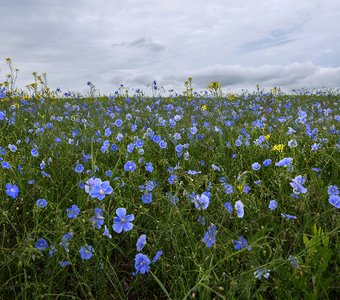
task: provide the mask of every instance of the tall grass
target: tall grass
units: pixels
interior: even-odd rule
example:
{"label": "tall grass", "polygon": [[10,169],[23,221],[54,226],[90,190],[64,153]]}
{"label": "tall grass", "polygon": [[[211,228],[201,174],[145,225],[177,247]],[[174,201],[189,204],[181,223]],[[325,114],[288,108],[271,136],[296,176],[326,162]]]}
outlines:
{"label": "tall grass", "polygon": [[[147,98],[140,95],[91,98],[65,96],[24,99],[6,94],[0,101],[1,198],[0,297],[4,299],[68,299],[302,299],[334,299],[338,296],[339,253],[339,204],[331,204],[329,186],[340,186],[339,95],[330,93],[295,95],[274,94],[258,91],[237,96],[155,97]],[[152,259],[160,249],[163,253],[158,260],[150,264],[148,272],[142,274],[135,269],[136,243],[141,234],[146,234],[146,243],[141,252]],[[84,190],[90,177],[110,182],[113,191],[100,201]],[[117,208],[126,208],[126,214],[134,214],[133,229],[117,234],[112,228]],[[101,208],[104,222],[99,229],[93,226],[94,208]],[[210,246],[202,240],[212,223],[217,227]],[[86,261],[79,251],[83,245],[91,245],[94,249],[92,257]],[[301,174],[305,193],[294,190],[290,183]],[[75,204],[81,209],[76,218],[68,218],[66,209]],[[18,186],[18,196],[14,197],[5,189],[8,183]],[[124,164],[132,160],[136,165],[136,171],[125,171]],[[284,158],[293,158],[292,163],[285,167],[275,165]],[[204,193],[208,199],[207,209],[199,209],[198,201],[204,200]],[[244,217],[235,206],[236,200],[244,204]],[[152,193],[152,203],[144,203],[141,196]],[[45,199],[48,204],[42,209],[35,203],[39,199]],[[236,244],[242,237],[248,242],[239,249]],[[74,234],[65,248],[65,233]],[[276,200],[277,208],[272,210],[268,207],[271,200]],[[37,241],[42,238],[49,244],[39,248]],[[105,224],[113,238],[103,235]],[[74,168],[81,163],[85,169],[79,173]],[[232,204],[233,212],[226,209],[225,202]],[[39,151],[37,157],[31,154],[33,147]],[[270,158],[272,163],[266,166],[262,163]],[[146,169],[146,163],[152,163],[153,169]],[[166,145],[157,142],[157,134]]]}

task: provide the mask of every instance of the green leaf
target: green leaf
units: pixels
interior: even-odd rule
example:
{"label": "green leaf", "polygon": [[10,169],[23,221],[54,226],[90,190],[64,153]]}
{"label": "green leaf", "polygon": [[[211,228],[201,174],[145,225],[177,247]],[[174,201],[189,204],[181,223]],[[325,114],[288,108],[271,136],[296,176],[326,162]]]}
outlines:
{"label": "green leaf", "polygon": [[305,247],[308,247],[309,243],[309,240],[306,234],[303,234],[303,241],[305,245]]}

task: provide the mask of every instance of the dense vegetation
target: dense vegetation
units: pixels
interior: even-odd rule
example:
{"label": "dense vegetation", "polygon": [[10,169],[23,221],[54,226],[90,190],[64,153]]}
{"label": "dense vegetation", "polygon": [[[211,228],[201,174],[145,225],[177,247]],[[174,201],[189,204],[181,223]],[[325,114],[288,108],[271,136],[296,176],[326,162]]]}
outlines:
{"label": "dense vegetation", "polygon": [[339,270],[339,192],[340,180],[339,95],[331,92],[284,94],[277,91],[267,93],[260,91],[238,95],[213,93],[167,97],[146,97],[138,91],[130,96],[118,93],[110,97],[81,97],[68,93],[45,97],[11,95],[8,86],[1,87],[0,112],[0,212],[1,233],[0,262],[0,298],[7,299],[49,298],[54,299],[168,299],[335,299],[338,294]]}

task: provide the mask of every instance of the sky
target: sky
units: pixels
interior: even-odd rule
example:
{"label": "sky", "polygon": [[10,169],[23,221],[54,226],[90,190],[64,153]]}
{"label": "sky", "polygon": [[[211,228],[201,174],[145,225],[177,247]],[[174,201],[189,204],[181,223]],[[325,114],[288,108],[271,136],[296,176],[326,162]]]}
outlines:
{"label": "sky", "polygon": [[48,83],[51,88],[84,93],[89,89],[86,84],[89,80],[105,95],[113,94],[122,84],[131,90],[139,88],[148,93],[154,80],[167,91],[174,88],[180,94],[184,88],[184,82],[188,77],[192,77],[194,90],[205,90],[211,81],[219,81],[226,91],[252,90],[258,84],[263,88],[279,87],[285,90],[300,89],[340,88],[340,0],[334,0],[193,0],[94,0],[0,0],[0,81],[4,80],[9,70],[3,60],[7,57],[12,58],[14,67],[19,69],[17,86],[22,88],[33,81],[32,72],[47,73]]}

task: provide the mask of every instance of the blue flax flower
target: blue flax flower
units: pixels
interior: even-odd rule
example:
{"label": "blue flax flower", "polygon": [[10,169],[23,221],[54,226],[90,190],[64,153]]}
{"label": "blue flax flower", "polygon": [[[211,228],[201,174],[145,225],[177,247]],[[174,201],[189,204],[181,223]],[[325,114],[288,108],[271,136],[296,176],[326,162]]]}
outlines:
{"label": "blue flax flower", "polygon": [[272,164],[272,160],[271,159],[267,159],[263,161],[263,164],[266,168],[267,167]]}
{"label": "blue flax flower", "polygon": [[177,179],[177,176],[175,174],[171,174],[168,178],[168,182],[171,184],[175,184]]}
{"label": "blue flax flower", "polygon": [[19,189],[17,185],[13,185],[8,183],[6,185],[6,194],[10,197],[14,199],[16,199],[17,198],[19,193]]}
{"label": "blue flax flower", "polygon": [[205,233],[204,237],[203,237],[202,241],[206,244],[207,248],[210,248],[215,242],[215,238],[217,233],[216,226],[213,224],[211,224],[208,228],[208,229]]}
{"label": "blue flax flower", "polygon": [[269,209],[273,211],[274,210],[276,209],[278,205],[276,200],[271,200],[268,206]]}
{"label": "blue flax flower", "polygon": [[152,194],[150,193],[146,193],[142,195],[142,201],[144,204],[148,204],[152,202]]}
{"label": "blue flax flower", "polygon": [[263,268],[258,268],[260,269],[257,269],[254,273],[255,278],[260,279],[263,277],[266,279],[268,279],[270,275],[269,272],[270,274],[270,270],[267,270]]}
{"label": "blue flax flower", "polygon": [[71,263],[69,261],[65,260],[61,261],[58,262],[58,263],[60,267],[64,268],[69,265],[71,265]]}
{"label": "blue flax flower", "polygon": [[104,199],[106,195],[108,195],[112,193],[113,191],[112,187],[110,185],[109,181],[106,181],[102,182],[99,178],[96,178],[95,183],[91,190],[89,194],[92,198],[98,198],[100,201]]}
{"label": "blue flax flower", "polygon": [[332,185],[328,187],[328,195],[339,195],[339,191],[337,186],[336,185]]}
{"label": "blue flax flower", "polygon": [[48,202],[47,203],[46,199],[39,199],[36,201],[36,205],[40,208],[43,208],[47,206]]}
{"label": "blue flax flower", "polygon": [[297,217],[292,215],[281,213],[281,215],[284,219],[285,218],[289,220],[293,219],[297,219]]}
{"label": "blue flax flower", "polygon": [[331,195],[330,195],[328,200],[330,204],[339,209],[340,207],[340,196],[335,194]]}
{"label": "blue flax flower", "polygon": [[260,170],[261,166],[262,165],[257,162],[256,162],[252,164],[252,169],[256,171],[259,170]]}
{"label": "blue flax flower", "polygon": [[194,202],[196,209],[200,210],[204,210],[208,208],[210,201],[210,199],[206,194],[202,193],[201,196],[197,195],[196,196],[193,200],[192,202]]}
{"label": "blue flax flower", "polygon": [[239,240],[234,240],[234,249],[236,250],[240,250],[244,248],[247,248],[250,252],[251,248],[250,246],[248,246],[247,240],[243,237],[239,237]]}
{"label": "blue flax flower", "polygon": [[125,232],[130,230],[133,228],[133,224],[131,223],[134,219],[134,214],[126,215],[126,209],[124,208],[118,208],[116,211],[117,217],[114,218],[114,223],[112,227],[113,229],[116,233],[121,233],[122,231],[126,231]]}
{"label": "blue flax flower", "polygon": [[149,266],[151,262],[149,258],[145,255],[141,253],[137,253],[135,257],[135,266],[136,272],[133,274],[136,275],[140,272],[142,274],[148,273],[149,271]]}
{"label": "blue flax flower", "polygon": [[282,167],[286,167],[292,163],[293,159],[294,158],[287,157],[289,158],[284,158],[275,164],[277,166]]}
{"label": "blue flax flower", "polygon": [[2,168],[6,169],[10,169],[11,167],[11,166],[8,162],[4,161],[2,161]]}
{"label": "blue flax flower", "polygon": [[145,165],[145,167],[146,171],[151,172],[149,173],[153,172],[154,168],[151,162],[147,162]]}
{"label": "blue flax flower", "polygon": [[233,207],[231,203],[229,202],[225,202],[224,206],[228,211],[229,214],[231,214],[233,210]]}
{"label": "blue flax flower", "polygon": [[143,234],[138,238],[136,245],[137,251],[140,252],[144,247],[146,243],[146,236],[147,235]]}
{"label": "blue flax flower", "polygon": [[78,206],[74,204],[73,206],[72,204],[72,207],[66,209],[67,215],[67,217],[71,219],[75,219],[78,215],[80,212],[80,210]]}
{"label": "blue flax flower", "polygon": [[31,151],[31,155],[34,157],[37,157],[39,155],[38,150],[37,148],[33,148]]}
{"label": "blue flax flower", "polygon": [[94,209],[95,215],[90,220],[92,224],[93,227],[97,229],[100,229],[104,222],[104,219],[102,210],[100,208],[96,208]]}
{"label": "blue flax flower", "polygon": [[301,185],[304,184],[305,180],[300,174],[299,176],[295,177],[290,184],[293,189],[293,193],[295,194],[299,194],[301,193],[305,194],[307,191],[307,189]]}
{"label": "blue flax flower", "polygon": [[83,172],[84,171],[84,167],[83,164],[77,164],[75,168],[75,172],[77,172],[79,174]]}
{"label": "blue flax flower", "polygon": [[129,161],[125,163],[124,166],[124,170],[127,171],[135,171],[136,169],[136,165],[133,161]]}
{"label": "blue flax flower", "polygon": [[235,207],[235,208],[238,218],[243,218],[244,216],[244,206],[242,202],[243,201],[238,200],[237,202],[236,200]]}
{"label": "blue flax flower", "polygon": [[48,245],[47,241],[43,238],[39,238],[37,242],[35,244],[35,248],[37,248],[40,252],[47,248],[48,246]]}
{"label": "blue flax flower", "polygon": [[109,230],[105,224],[104,226],[104,231],[103,235],[106,236],[111,239],[112,237],[112,236],[109,231]]}
{"label": "blue flax flower", "polygon": [[164,251],[161,250],[157,251],[157,252],[152,260],[152,264],[153,263],[157,262],[163,253],[163,252]]}
{"label": "blue flax flower", "polygon": [[87,245],[87,244],[83,246],[79,249],[79,253],[80,255],[82,260],[87,260],[91,259],[93,255],[94,249],[91,245]]}

